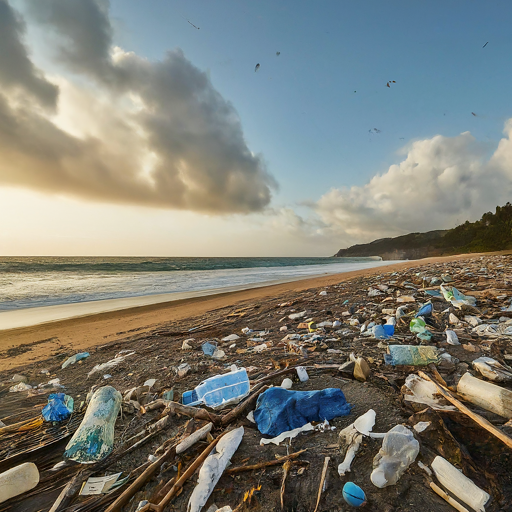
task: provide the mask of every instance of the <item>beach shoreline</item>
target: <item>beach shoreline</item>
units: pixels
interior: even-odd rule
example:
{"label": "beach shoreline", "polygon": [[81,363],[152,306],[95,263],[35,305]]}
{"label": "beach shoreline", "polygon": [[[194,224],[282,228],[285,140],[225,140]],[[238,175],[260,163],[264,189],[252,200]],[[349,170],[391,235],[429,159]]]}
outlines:
{"label": "beach shoreline", "polygon": [[219,293],[185,298],[171,301],[126,308],[126,309],[104,312],[25,327],[0,331],[0,371],[9,370],[19,366],[45,359],[56,353],[71,350],[79,352],[136,334],[140,335],[172,322],[195,318],[217,309],[229,307],[235,309],[251,301],[261,300],[267,297],[275,297],[290,292],[327,286],[360,277],[421,266],[427,264],[472,259],[495,254],[510,254],[510,250],[497,253],[477,253],[412,260],[366,269],[297,280],[231,291],[219,290]]}

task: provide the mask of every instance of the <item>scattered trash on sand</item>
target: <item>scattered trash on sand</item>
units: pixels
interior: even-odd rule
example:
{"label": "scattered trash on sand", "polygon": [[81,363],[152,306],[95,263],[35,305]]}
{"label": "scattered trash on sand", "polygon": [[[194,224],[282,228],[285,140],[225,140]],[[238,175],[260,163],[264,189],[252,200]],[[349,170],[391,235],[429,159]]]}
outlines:
{"label": "scattered trash on sand", "polygon": [[497,512],[511,510],[512,496],[512,256],[492,255],[425,264],[391,272],[381,268],[372,274],[316,288],[294,291],[256,301],[245,300],[195,317],[166,323],[146,333],[128,332],[103,345],[78,353],[70,347],[41,361],[0,374],[0,512],[48,511],[119,512],[180,510],[216,512],[347,510],[355,506],[386,512],[397,510],[474,511]]}

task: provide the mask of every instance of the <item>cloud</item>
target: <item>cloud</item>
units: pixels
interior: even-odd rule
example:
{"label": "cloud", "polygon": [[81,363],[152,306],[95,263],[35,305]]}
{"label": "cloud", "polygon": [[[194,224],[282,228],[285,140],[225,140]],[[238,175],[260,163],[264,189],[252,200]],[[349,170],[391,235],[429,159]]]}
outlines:
{"label": "cloud", "polygon": [[369,241],[388,236],[397,236],[404,233],[449,228],[465,221],[478,219],[483,213],[509,201],[512,194],[512,123],[508,122],[505,129],[505,136],[490,159],[485,158],[487,147],[477,141],[468,131],[454,137],[436,136],[430,139],[413,142],[401,163],[390,166],[387,172],[375,176],[364,186],[329,190],[313,207],[328,227],[323,231],[336,234],[342,243],[349,244]]}
{"label": "cloud", "polygon": [[36,99],[45,107],[55,108],[58,90],[55,85],[47,81],[42,72],[34,66],[28,55],[28,51],[23,42],[25,26],[21,17],[14,11],[6,0],[0,0],[0,84],[4,90],[13,93],[23,92]]}
{"label": "cloud", "polygon": [[[161,208],[182,209],[218,214],[262,211],[271,201],[271,189],[278,185],[267,171],[262,158],[249,150],[237,112],[214,88],[207,75],[192,64],[179,49],[168,52],[162,60],[154,62],[112,46],[112,30],[108,16],[108,2],[97,0],[40,0],[26,4],[29,16],[53,32],[58,57],[68,71],[81,74],[93,81],[73,83],[70,78],[54,77],[60,86],[58,112],[51,116],[22,104],[13,104],[10,96],[0,95],[0,182],[106,202],[136,204]],[[13,17],[10,23],[18,30],[19,18]],[[0,35],[0,56],[5,51]],[[25,53],[28,63],[35,69]]]}

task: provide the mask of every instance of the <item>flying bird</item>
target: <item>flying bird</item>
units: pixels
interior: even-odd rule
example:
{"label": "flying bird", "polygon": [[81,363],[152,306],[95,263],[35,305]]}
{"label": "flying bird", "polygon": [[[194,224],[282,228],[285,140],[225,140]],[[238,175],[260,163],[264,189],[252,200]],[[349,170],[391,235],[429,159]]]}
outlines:
{"label": "flying bird", "polygon": [[477,114],[473,112],[471,112],[472,115],[476,117],[477,117]]}
{"label": "flying bird", "polygon": [[381,130],[380,130],[376,128],[372,128],[374,129],[370,129],[369,132],[370,133],[381,133]]}
{"label": "flying bird", "polygon": [[386,85],[389,89],[390,88],[390,84],[392,83],[396,83],[396,81],[392,80],[393,81],[388,81]]}
{"label": "flying bird", "polygon": [[483,46],[482,48],[485,48],[487,46],[488,42],[486,42]]}
{"label": "flying bird", "polygon": [[279,51],[277,51],[276,54],[276,56],[280,56],[281,52]]}
{"label": "flying bird", "polygon": [[188,23],[195,28],[199,30],[201,28],[196,26],[188,20],[187,21]]}
{"label": "flying bird", "polygon": [[255,70],[253,71],[257,72],[259,70],[260,66],[260,65],[258,62],[255,67]]}

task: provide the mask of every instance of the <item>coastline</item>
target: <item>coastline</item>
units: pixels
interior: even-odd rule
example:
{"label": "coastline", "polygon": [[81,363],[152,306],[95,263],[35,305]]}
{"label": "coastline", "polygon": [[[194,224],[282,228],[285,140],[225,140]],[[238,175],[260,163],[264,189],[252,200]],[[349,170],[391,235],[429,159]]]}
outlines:
{"label": "coastline", "polygon": [[[307,279],[312,279],[351,272],[352,270],[340,271],[329,271],[327,266],[323,271],[313,274],[299,275],[261,281],[256,281],[226,286],[179,292],[173,292],[95,300],[74,303],[70,303],[10,310],[0,311],[0,332],[8,330],[34,326],[54,322],[141,307],[183,300],[270,286],[278,284],[284,284]],[[371,265],[363,264],[363,268],[355,270],[363,270],[385,266],[396,262],[387,263],[380,261],[374,261]],[[354,264],[348,264],[347,268],[352,268]]]}
{"label": "coastline", "polygon": [[228,307],[235,309],[249,302],[291,292],[330,285],[360,277],[409,268],[419,267],[425,264],[471,259],[498,254],[510,254],[510,250],[497,253],[477,253],[412,260],[360,270],[307,278],[281,283],[268,284],[234,291],[223,290],[218,293],[138,306],[114,311],[104,312],[37,325],[0,331],[0,371],[12,369],[18,366],[39,361],[66,350],[82,351],[136,334],[143,334],[167,323],[199,317],[210,311]]}

